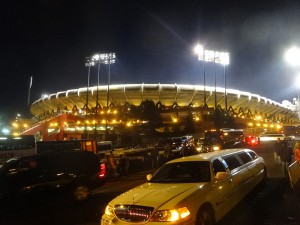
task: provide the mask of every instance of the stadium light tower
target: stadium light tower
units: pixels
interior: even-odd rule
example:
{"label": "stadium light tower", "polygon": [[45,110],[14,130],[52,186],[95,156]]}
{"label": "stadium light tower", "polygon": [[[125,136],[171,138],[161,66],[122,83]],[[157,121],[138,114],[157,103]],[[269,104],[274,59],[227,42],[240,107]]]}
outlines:
{"label": "stadium light tower", "polygon": [[[300,50],[299,48],[294,46],[287,50],[285,54],[285,60],[291,65],[296,67],[298,66],[299,68],[300,64]],[[296,85],[297,83],[298,89],[298,107],[297,105],[298,112],[298,116],[300,120],[300,101],[299,97],[300,81],[300,75],[298,75]]]}
{"label": "stadium light tower", "polygon": [[225,105],[225,110],[227,111],[228,106],[227,103],[227,88],[226,71],[226,65],[229,65],[230,60],[229,53],[225,52],[221,52],[220,57],[220,65],[221,63],[224,67],[224,89]]}
{"label": "stadium light tower", "polygon": [[88,72],[87,85],[86,102],[86,107],[85,122],[85,137],[86,139],[88,135],[87,134],[87,120],[88,108],[89,96],[88,91],[89,91],[90,75],[90,69],[92,65],[93,67],[94,63],[89,56],[88,58],[87,56],[85,66],[89,67],[88,68]]}
{"label": "stadium light tower", "polygon": [[297,47],[291,47],[291,48],[287,50],[285,54],[285,58],[288,63],[293,66],[299,66],[300,64],[300,49]]}
{"label": "stadium light tower", "polygon": [[109,68],[108,66],[108,72],[107,89],[107,111],[106,115],[107,115],[106,121],[105,138],[107,141],[108,129],[108,113],[109,109],[110,93],[110,65],[115,63],[116,56],[115,53],[106,53],[104,58],[105,58],[104,61],[105,64],[108,64]]}
{"label": "stadium light tower", "polygon": [[297,98],[298,105],[297,103],[298,114],[299,120],[300,118],[300,92],[299,94],[300,90],[300,73],[299,73],[296,78],[296,83],[298,90],[298,100]]}
{"label": "stadium light tower", "polygon": [[99,89],[100,71],[100,65],[101,63],[104,64],[107,62],[107,54],[104,54],[98,53],[93,56],[92,55],[92,60],[94,63],[98,63],[97,76],[97,81],[96,98],[96,110],[95,112],[96,116],[96,120],[94,129],[94,137],[95,141],[97,138],[97,134],[98,116],[99,96],[98,98]]}
{"label": "stadium light tower", "polygon": [[227,104],[226,77],[226,73],[225,66],[229,64],[229,53],[216,51],[212,50],[208,50],[203,48],[202,46],[198,44],[195,48],[195,51],[198,55],[198,60],[203,61],[203,65],[204,83],[204,105],[206,105],[206,100],[205,81],[205,62],[213,62],[214,64],[214,73],[215,93],[215,109],[217,108],[217,104],[216,87],[216,64],[220,64],[224,65],[224,71],[225,99],[225,107],[227,110]]}
{"label": "stadium light tower", "polygon": [[203,62],[203,78],[204,94],[204,107],[206,107],[207,106],[206,101],[206,85],[205,68],[205,51],[203,47],[199,44],[197,44],[194,50],[195,50],[195,52],[198,56],[198,60]]}

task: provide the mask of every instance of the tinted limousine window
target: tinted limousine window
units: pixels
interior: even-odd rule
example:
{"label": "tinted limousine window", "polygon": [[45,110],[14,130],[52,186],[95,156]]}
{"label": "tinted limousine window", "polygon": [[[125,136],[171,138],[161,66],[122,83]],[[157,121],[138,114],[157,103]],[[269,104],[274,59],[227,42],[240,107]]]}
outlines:
{"label": "tinted limousine window", "polygon": [[242,165],[239,161],[235,156],[236,155],[227,155],[229,156],[224,156],[222,157],[228,166],[229,169],[232,170],[233,170],[241,166]]}

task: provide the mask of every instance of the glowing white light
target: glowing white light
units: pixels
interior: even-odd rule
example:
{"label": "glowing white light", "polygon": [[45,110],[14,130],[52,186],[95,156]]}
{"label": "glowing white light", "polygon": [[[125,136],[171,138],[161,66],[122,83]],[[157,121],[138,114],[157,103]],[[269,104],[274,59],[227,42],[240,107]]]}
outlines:
{"label": "glowing white light", "polygon": [[300,65],[300,49],[296,47],[293,47],[291,48],[286,52],[285,57],[286,61],[293,66],[295,66]]}
{"label": "glowing white light", "polygon": [[[3,128],[2,131],[2,133],[7,134],[5,135],[9,134],[9,129],[5,128]],[[0,137],[0,139],[1,139],[1,138]],[[5,139],[6,139],[6,138],[5,137]]]}
{"label": "glowing white light", "polygon": [[300,88],[300,73],[299,73],[296,78],[296,82],[295,82],[298,88]]}
{"label": "glowing white light", "polygon": [[204,50],[202,46],[198,44],[195,48],[195,52],[198,56],[198,60],[201,60],[201,62],[204,58]]}

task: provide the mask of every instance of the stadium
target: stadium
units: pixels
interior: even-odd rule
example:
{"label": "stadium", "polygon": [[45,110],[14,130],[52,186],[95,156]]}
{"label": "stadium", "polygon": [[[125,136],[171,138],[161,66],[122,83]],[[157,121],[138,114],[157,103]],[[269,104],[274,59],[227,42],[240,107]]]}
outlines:
{"label": "stadium", "polygon": [[155,127],[156,131],[162,134],[173,133],[201,133],[209,129],[216,129],[217,116],[221,122],[218,126],[246,129],[253,132],[271,131],[278,131],[285,125],[297,124],[299,120],[296,106],[288,102],[279,103],[259,95],[232,89],[197,85],[171,84],[119,84],[87,87],[63,91],[44,96],[31,104],[30,111],[36,122],[29,128],[21,133],[26,134],[35,134],[39,140],[63,140],[84,138],[107,139],[107,134],[119,135],[123,132],[128,133],[125,129],[136,129],[150,123],[150,119],[133,114],[133,109],[140,110],[145,108],[145,102],[150,102],[154,105],[162,120],[159,127]]}

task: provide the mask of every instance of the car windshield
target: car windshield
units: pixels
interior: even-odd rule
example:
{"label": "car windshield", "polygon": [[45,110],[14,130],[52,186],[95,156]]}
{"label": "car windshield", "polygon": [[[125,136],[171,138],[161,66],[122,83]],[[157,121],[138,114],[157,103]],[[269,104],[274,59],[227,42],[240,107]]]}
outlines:
{"label": "car windshield", "polygon": [[189,162],[182,162],[170,163],[166,164],[159,169],[150,180],[149,182],[152,183],[187,183],[206,182],[210,181],[210,169],[209,162],[205,161],[193,161]]}

